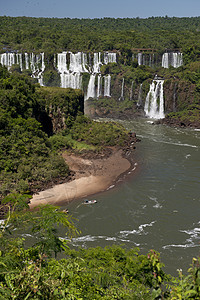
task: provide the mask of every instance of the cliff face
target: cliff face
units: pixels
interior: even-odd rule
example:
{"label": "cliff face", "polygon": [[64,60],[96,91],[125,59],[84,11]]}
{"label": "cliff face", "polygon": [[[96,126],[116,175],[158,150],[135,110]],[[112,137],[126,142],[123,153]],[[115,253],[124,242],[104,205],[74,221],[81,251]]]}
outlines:
{"label": "cliff face", "polygon": [[[49,134],[54,133],[67,128],[68,124],[76,117],[78,113],[84,113],[84,96],[82,90],[66,89],[51,87],[43,87],[38,89],[39,98],[42,99],[40,103],[43,108],[43,115],[39,115],[38,118],[42,124],[45,130]],[[46,112],[46,118],[44,116]]]}
{"label": "cliff face", "polygon": [[195,84],[190,84],[192,83],[182,80],[173,79],[169,79],[164,82],[164,89],[165,109],[165,113],[167,114],[171,112],[177,112],[186,109],[189,105],[194,103],[196,97],[195,96]]}

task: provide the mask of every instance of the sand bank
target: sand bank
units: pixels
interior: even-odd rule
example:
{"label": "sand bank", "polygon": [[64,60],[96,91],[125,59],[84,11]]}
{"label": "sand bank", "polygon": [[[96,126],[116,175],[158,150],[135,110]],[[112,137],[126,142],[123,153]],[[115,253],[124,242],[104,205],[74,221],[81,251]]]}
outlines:
{"label": "sand bank", "polygon": [[30,205],[31,208],[41,204],[50,204],[59,205],[67,203],[72,200],[85,197],[105,190],[115,182],[120,175],[129,170],[131,164],[128,159],[123,157],[123,151],[118,149],[113,149],[111,154],[109,157],[95,158],[88,159],[82,158],[73,154],[62,154],[65,160],[69,166],[71,170],[75,172],[75,177],[72,181],[65,183],[57,185],[51,188],[33,195]]}

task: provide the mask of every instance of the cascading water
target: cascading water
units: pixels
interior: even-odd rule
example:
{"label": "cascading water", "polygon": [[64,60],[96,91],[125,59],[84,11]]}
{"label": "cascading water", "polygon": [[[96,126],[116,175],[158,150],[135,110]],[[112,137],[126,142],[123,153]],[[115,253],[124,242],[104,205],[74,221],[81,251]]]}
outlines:
{"label": "cascading water", "polygon": [[20,67],[21,72],[23,69],[23,65],[22,54],[21,53],[17,53],[16,56],[16,65],[17,63]]}
{"label": "cascading water", "polygon": [[57,56],[57,68],[59,72],[60,74],[61,72],[61,74],[66,72],[67,73],[68,73],[67,64],[67,56],[66,58],[67,52],[61,52],[63,53],[58,53]]}
{"label": "cascading water", "polygon": [[119,99],[120,100],[122,100],[123,102],[124,98],[124,77],[122,80],[121,94],[121,95]]}
{"label": "cascading water", "polygon": [[[43,86],[43,73],[45,69],[44,58],[44,53],[41,53],[36,55],[32,53],[32,54],[25,53],[24,55],[25,63],[24,61],[25,69],[30,69],[32,72],[32,76],[33,78],[37,78],[39,83]],[[23,71],[23,55],[20,53],[2,53],[4,54],[0,54],[0,63],[8,68],[8,70],[10,69],[12,65],[17,64],[19,65],[21,71]]]}
{"label": "cascading water", "polygon": [[170,65],[174,67],[175,68],[177,68],[183,65],[182,53],[178,52],[179,53],[168,52],[170,53],[164,53],[162,57],[162,67],[167,68],[169,68]]}
{"label": "cascading water", "polygon": [[109,75],[105,76],[104,77],[104,96],[109,97],[111,97],[110,92],[111,80],[111,76]]}
{"label": "cascading water", "polygon": [[130,97],[131,102],[133,99],[133,88],[134,82],[133,80],[131,84]]}
{"label": "cascading water", "polygon": [[94,53],[93,69],[93,73],[100,73],[100,68],[102,64],[101,61],[101,52],[97,53]]}
{"label": "cascading water", "polygon": [[147,95],[145,103],[144,111],[147,117],[155,119],[161,119],[165,117],[164,112],[164,103],[163,88],[164,80],[153,80],[153,81],[150,86],[150,89]]}
{"label": "cascading water", "polygon": [[30,55],[30,68],[32,72],[32,76],[33,78],[37,78],[40,85],[43,86],[43,73],[45,69],[44,58],[44,53],[42,53],[35,55],[33,53],[31,54]]}
{"label": "cascading water", "polygon": [[71,71],[73,73],[81,73],[88,72],[87,68],[86,67],[87,62],[87,58],[86,54],[82,53],[83,52],[79,52],[74,54],[72,53],[70,53],[70,60],[69,71]]}
{"label": "cascading water", "polygon": [[102,79],[101,74],[98,75],[98,79],[97,94],[97,98],[99,98],[102,94]]}
{"label": "cascading water", "polygon": [[139,108],[142,104],[142,84],[140,84],[139,92],[138,96],[138,100],[137,105]]}
{"label": "cascading water", "polygon": [[89,83],[88,85],[87,94],[85,98],[85,100],[89,99],[90,98],[95,98],[96,94],[95,96],[96,92],[95,94],[95,80],[96,74],[91,74],[90,77]]}
{"label": "cascading water", "polygon": [[138,53],[137,57],[138,63],[138,65],[142,65],[142,53]]}
{"label": "cascading water", "polygon": [[116,63],[116,53],[112,53],[106,52],[104,54],[104,64],[112,63]]}
{"label": "cascading water", "polygon": [[29,60],[28,53],[25,53],[25,67],[27,71],[29,68]]}
{"label": "cascading water", "polygon": [[61,86],[62,88],[66,88],[81,89],[82,87],[82,81],[81,72],[85,71],[87,69],[86,68],[83,62],[83,56],[81,52],[74,54],[70,52],[70,59],[69,70],[67,67],[67,52],[62,52],[64,53],[59,53],[57,57],[57,67],[60,74],[61,82]]}
{"label": "cascading water", "polygon": [[0,63],[5,66],[9,69],[10,69],[13,64],[15,64],[15,53],[2,53],[4,54],[0,54]]}

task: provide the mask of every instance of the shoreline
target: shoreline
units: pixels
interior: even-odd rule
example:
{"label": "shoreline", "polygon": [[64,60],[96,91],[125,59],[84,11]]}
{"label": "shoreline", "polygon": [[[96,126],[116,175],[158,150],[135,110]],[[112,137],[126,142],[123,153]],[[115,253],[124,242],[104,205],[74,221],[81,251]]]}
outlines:
{"label": "shoreline", "polygon": [[87,158],[71,154],[63,153],[63,156],[70,169],[75,173],[74,179],[72,181],[56,185],[50,188],[33,195],[33,197],[30,201],[29,206],[31,209],[42,204],[51,204],[60,206],[68,203],[74,200],[79,199],[99,193],[108,190],[113,185],[119,182],[119,178],[128,173],[134,170],[134,143],[131,143],[128,148],[124,149],[120,148],[109,148],[111,155],[107,156]]}

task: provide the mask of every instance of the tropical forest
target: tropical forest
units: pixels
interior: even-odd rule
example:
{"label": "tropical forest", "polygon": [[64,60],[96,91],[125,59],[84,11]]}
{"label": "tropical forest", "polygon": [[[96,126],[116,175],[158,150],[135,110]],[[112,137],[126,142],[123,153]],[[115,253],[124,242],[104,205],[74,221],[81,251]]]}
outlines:
{"label": "tropical forest", "polygon": [[[113,18],[89,19],[14,17],[0,16],[0,215],[0,299],[67,299],[71,300],[92,299],[145,299],[200,299],[199,221],[198,217],[199,187],[199,169],[198,162],[200,119],[200,17],[187,17]],[[58,196],[53,188],[58,187]]]}

